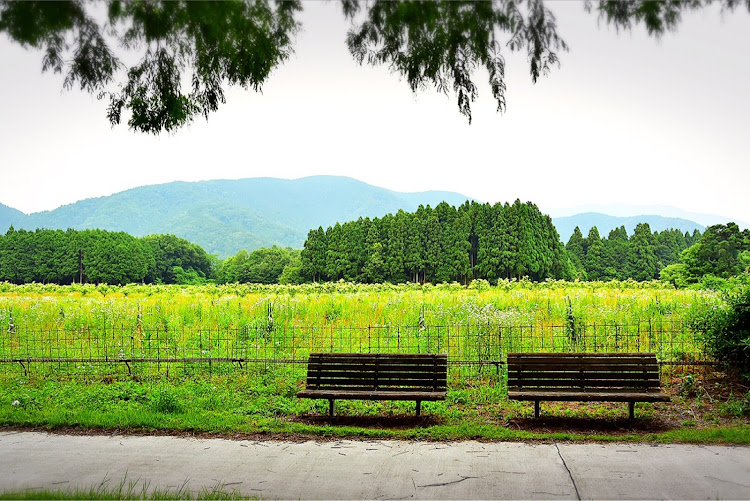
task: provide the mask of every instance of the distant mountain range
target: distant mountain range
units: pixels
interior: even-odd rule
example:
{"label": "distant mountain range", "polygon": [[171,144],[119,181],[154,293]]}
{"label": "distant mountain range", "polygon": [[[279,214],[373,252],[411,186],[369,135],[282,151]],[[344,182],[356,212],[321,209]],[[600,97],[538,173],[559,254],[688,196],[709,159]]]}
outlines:
{"label": "distant mountain range", "polygon": [[[252,250],[273,245],[301,248],[310,229],[328,226],[362,217],[379,217],[400,210],[415,211],[420,204],[434,206],[443,201],[458,206],[471,198],[454,192],[432,191],[404,193],[373,186],[351,178],[334,176],[314,176],[293,180],[258,178],[193,182],[176,182],[135,188],[108,196],[84,200],[52,210],[27,215],[13,208],[0,204],[0,233],[12,225],[16,228],[86,229],[95,228],[126,232],[136,236],[158,233],[171,233],[200,245],[209,252],[223,258],[235,254],[242,249]],[[595,212],[587,212],[570,216],[553,218],[562,241],[567,242],[575,226],[579,226],[585,237],[592,226],[597,226],[601,236],[606,236],[611,229],[624,225],[631,235],[638,222],[648,222],[653,232],[675,227],[682,231],[705,230],[704,226],[688,219],[655,215],[617,217]]]}
{"label": "distant mountain range", "polygon": [[22,212],[18,210],[0,203],[0,231],[3,231],[9,227],[12,222],[24,220],[27,216]]}
{"label": "distant mountain range", "polygon": [[713,225],[734,222],[741,228],[750,228],[750,223],[740,220],[714,214],[697,213],[666,205],[638,205],[618,204],[596,205],[589,204],[565,208],[551,208],[547,210],[543,209],[543,212],[548,213],[554,219],[586,213],[598,213],[621,217],[644,217],[643,214],[655,214],[669,218],[678,218],[695,222],[706,227]]}
{"label": "distant mountain range", "polygon": [[0,206],[0,228],[7,229],[11,224],[16,228],[86,229],[95,228],[126,232],[136,236],[158,233],[171,233],[200,245],[209,252],[224,258],[243,249],[251,250],[274,245],[301,248],[310,229],[365,217],[379,217],[399,210],[414,211],[421,204],[434,206],[443,201],[453,205],[463,204],[469,197],[452,192],[430,191],[415,193],[401,193],[370,185],[348,177],[314,176],[293,180],[262,178],[192,182],[176,182],[135,188],[108,196],[83,200],[51,210],[28,215],[7,206]]}

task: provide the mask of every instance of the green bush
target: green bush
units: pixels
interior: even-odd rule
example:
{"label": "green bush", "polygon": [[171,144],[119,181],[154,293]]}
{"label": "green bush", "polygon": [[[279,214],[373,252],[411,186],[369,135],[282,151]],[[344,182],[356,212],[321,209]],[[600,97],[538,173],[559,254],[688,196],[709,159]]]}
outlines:
{"label": "green bush", "polygon": [[750,391],[748,391],[744,397],[737,398],[732,395],[726,403],[722,404],[721,409],[722,414],[728,417],[741,418],[746,416],[750,416]]}
{"label": "green bush", "polygon": [[178,413],[182,411],[182,407],[173,389],[166,385],[160,385],[151,393],[151,404],[154,411],[159,413],[168,414]]}
{"label": "green bush", "polygon": [[723,292],[725,305],[712,307],[694,320],[693,327],[701,334],[706,345],[707,352],[717,361],[725,363],[730,371],[745,377],[750,377],[750,286],[742,285],[732,290]]}

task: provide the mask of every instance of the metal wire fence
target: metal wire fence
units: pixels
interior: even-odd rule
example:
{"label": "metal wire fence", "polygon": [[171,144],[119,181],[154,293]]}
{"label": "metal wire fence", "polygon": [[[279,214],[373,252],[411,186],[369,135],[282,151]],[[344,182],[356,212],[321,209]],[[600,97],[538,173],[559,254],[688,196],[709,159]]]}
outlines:
{"label": "metal wire fence", "polygon": [[584,325],[511,325],[495,324],[437,325],[389,325],[356,327],[331,325],[311,326],[277,326],[270,322],[263,326],[215,329],[136,329],[113,325],[109,327],[41,330],[14,328],[0,334],[0,371],[39,375],[153,377],[226,373],[271,366],[297,367],[303,372],[309,353],[316,352],[392,353],[447,353],[452,376],[460,378],[484,374],[500,376],[507,352],[655,352],[663,365],[699,366],[713,364],[706,358],[704,347],[699,337],[680,321],[638,321],[628,324],[609,323]]}

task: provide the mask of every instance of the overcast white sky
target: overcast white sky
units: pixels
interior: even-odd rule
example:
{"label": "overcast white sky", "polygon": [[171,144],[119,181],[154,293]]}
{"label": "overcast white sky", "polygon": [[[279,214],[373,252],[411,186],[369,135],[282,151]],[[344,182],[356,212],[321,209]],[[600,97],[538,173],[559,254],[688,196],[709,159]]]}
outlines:
{"label": "overcast white sky", "polygon": [[267,81],[262,94],[236,88],[227,93],[228,102],[206,121],[202,119],[173,135],[149,136],[128,131],[126,124],[112,129],[105,117],[105,103],[79,91],[62,92],[62,77],[41,73],[41,54],[0,39],[0,202],[29,213],[138,186],[180,180],[188,181],[265,176],[295,178],[319,174],[345,175],[398,191],[453,190],[485,202],[531,200],[544,210],[594,204],[663,205],[750,221],[750,164],[748,157],[750,58],[750,15],[744,7],[722,17],[717,7],[687,15],[677,31],[656,42],[641,30],[619,33],[584,12],[582,3],[549,2],[557,16],[559,32],[570,46],[570,52],[561,54],[562,66],[533,86],[525,56],[507,54],[507,114],[497,114],[483,71],[477,75],[480,96],[473,106],[473,124],[458,113],[455,98],[429,90],[413,95],[405,82],[385,68],[359,67],[349,55],[344,42],[347,27],[337,3],[306,2],[294,56]]}

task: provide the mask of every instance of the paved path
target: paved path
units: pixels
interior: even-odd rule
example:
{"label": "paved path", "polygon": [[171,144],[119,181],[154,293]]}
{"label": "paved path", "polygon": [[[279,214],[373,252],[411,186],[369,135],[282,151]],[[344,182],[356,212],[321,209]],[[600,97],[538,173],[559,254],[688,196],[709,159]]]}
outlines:
{"label": "paved path", "polygon": [[223,485],[226,491],[239,490],[242,494],[267,499],[486,499],[496,498],[557,499],[750,499],[750,447],[674,445],[663,446],[614,444],[539,444],[460,442],[338,441],[316,442],[243,441],[137,436],[73,436],[20,432],[1,432],[0,437],[0,491],[22,489],[92,487],[106,480],[111,487],[122,482],[147,482],[151,488],[178,488],[186,483],[193,491]]}

